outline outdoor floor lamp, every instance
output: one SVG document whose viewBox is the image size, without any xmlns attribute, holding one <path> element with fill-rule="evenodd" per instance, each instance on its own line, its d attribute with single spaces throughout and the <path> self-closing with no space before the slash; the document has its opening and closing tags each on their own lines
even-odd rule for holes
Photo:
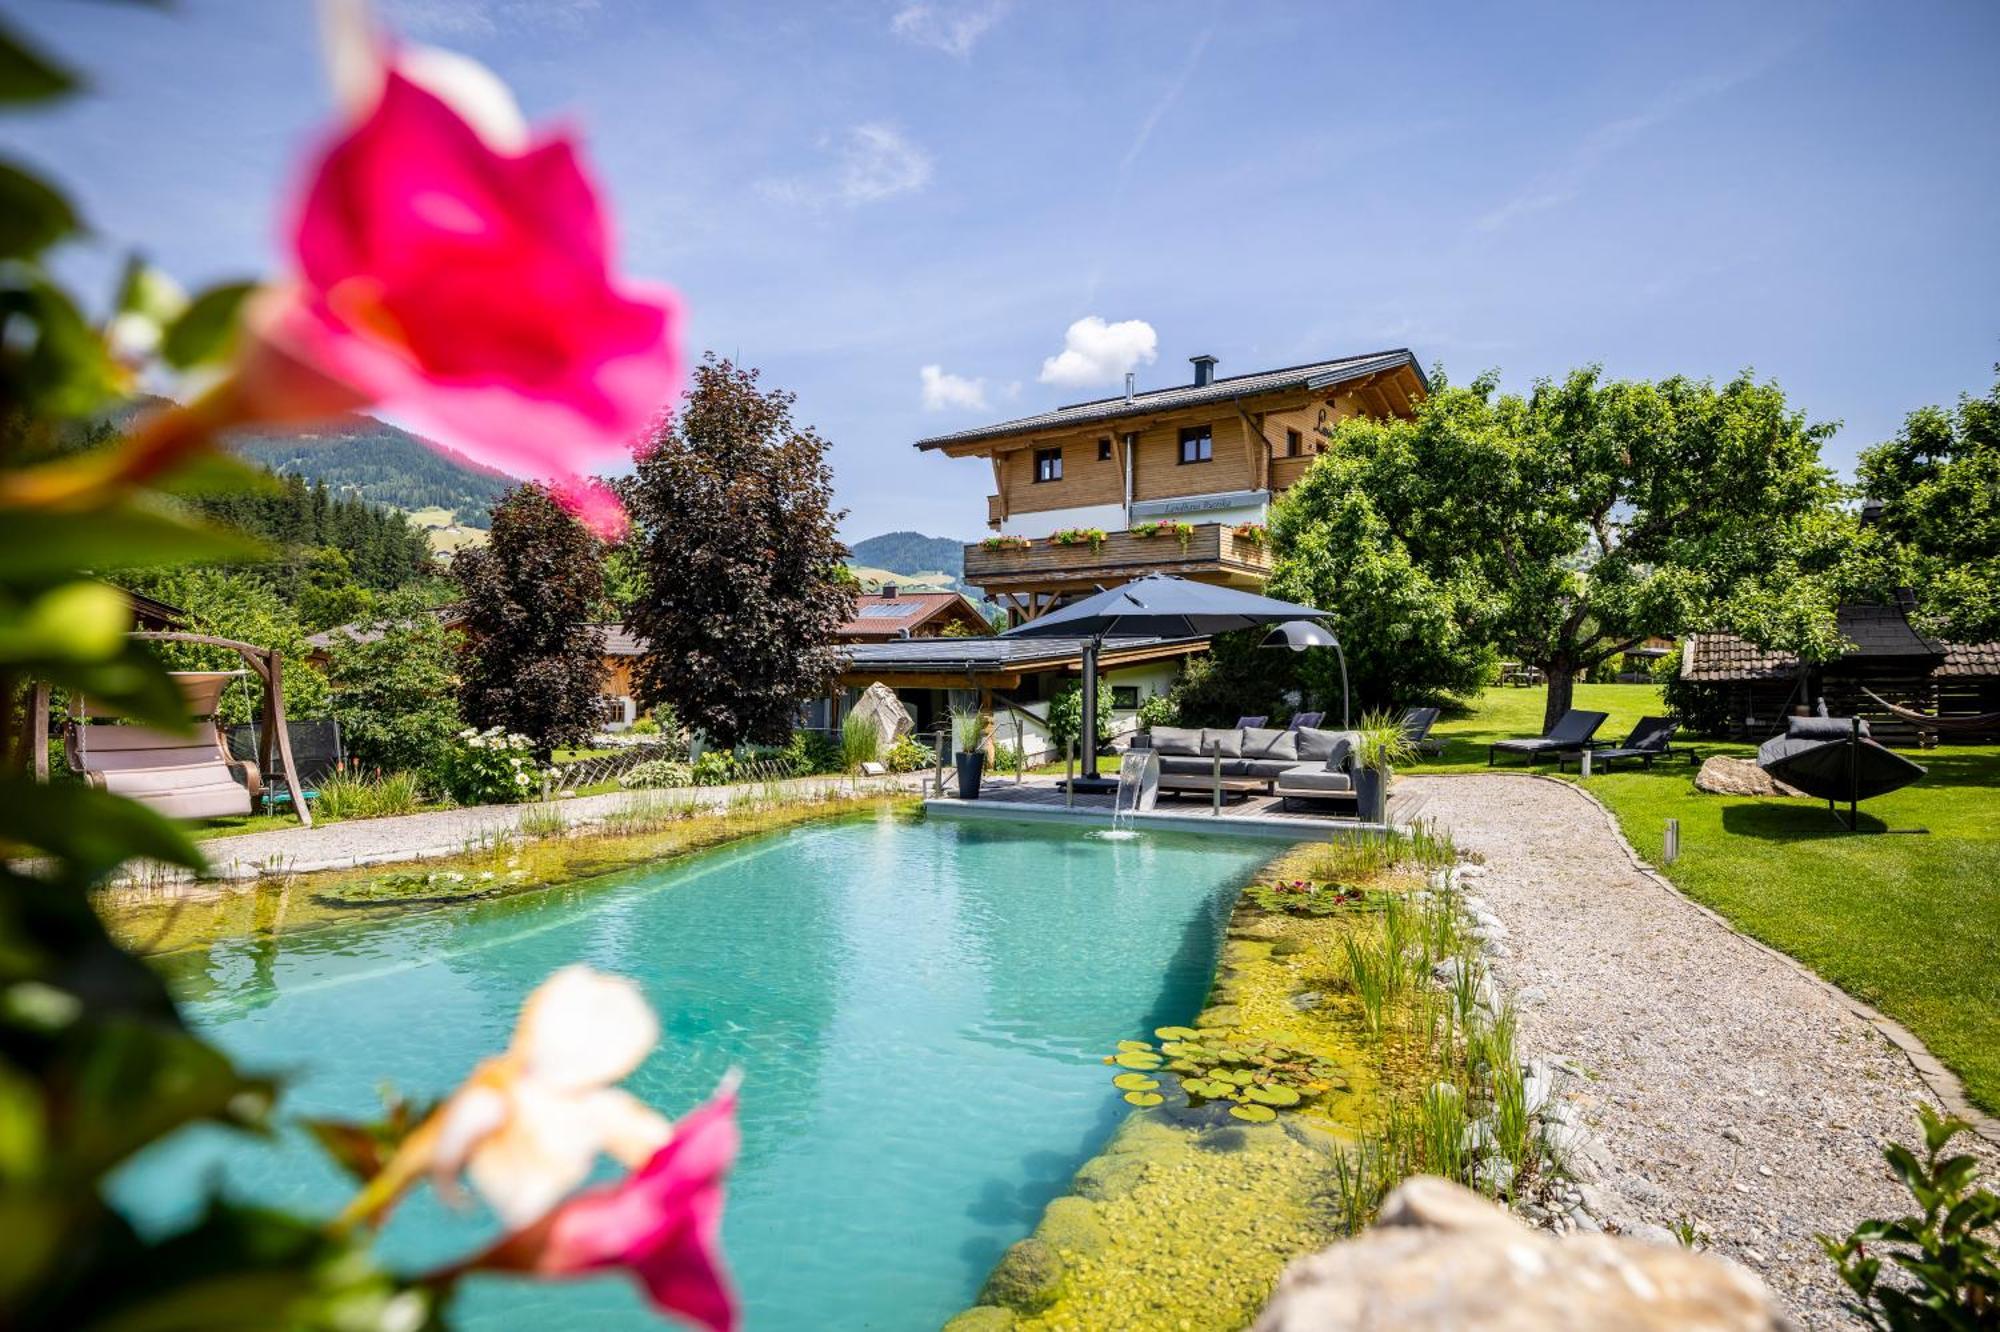
<svg viewBox="0 0 2000 1332">
<path fill-rule="evenodd" d="M 1338 657 L 1342 686 L 1342 729 L 1350 728 L 1349 685 L 1344 653 L 1337 637 L 1329 629 L 1314 621 L 1301 619 L 1282 622 L 1275 627 L 1260 646 L 1265 648 L 1288 649 L 1298 653 L 1316 647 L 1332 647 Z"/>
</svg>

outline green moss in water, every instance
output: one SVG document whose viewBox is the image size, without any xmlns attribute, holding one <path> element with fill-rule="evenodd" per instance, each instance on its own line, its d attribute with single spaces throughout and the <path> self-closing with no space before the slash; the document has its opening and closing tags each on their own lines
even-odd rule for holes
<svg viewBox="0 0 2000 1332">
<path fill-rule="evenodd" d="M 1038 1237 L 1032 1236 L 1011 1246 L 990 1275 L 980 1295 L 980 1302 L 1030 1313 L 1046 1309 L 1058 1299 L 1065 1272 L 1063 1260 L 1053 1245 Z"/>
<path fill-rule="evenodd" d="M 980 1305 L 967 1310 L 953 1318 L 943 1326 L 943 1332 L 1010 1332 L 1018 1325 L 1014 1312 L 1000 1307 Z"/>
</svg>

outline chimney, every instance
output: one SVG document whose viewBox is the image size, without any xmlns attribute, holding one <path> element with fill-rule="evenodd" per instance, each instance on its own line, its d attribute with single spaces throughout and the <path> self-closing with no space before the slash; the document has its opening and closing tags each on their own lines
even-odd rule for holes
<svg viewBox="0 0 2000 1332">
<path fill-rule="evenodd" d="M 1125 385 L 1124 396 L 1126 404 L 1130 404 L 1134 401 L 1136 376 L 1134 372 L 1125 373 Z"/>
<path fill-rule="evenodd" d="M 893 583 L 885 583 L 881 585 L 880 594 L 885 600 L 893 601 L 897 598 L 899 591 L 899 586 Z"/>
<path fill-rule="evenodd" d="M 1210 355 L 1199 355 L 1189 358 L 1194 366 L 1194 387 L 1206 387 L 1213 382 L 1217 358 Z"/>
</svg>

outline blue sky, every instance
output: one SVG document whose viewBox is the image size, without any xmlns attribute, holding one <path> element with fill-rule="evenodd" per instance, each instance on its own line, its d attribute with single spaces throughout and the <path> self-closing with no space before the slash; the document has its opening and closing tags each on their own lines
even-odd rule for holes
<svg viewBox="0 0 2000 1332">
<path fill-rule="evenodd" d="M 982 534 L 988 469 L 913 452 L 914 438 L 1101 394 L 1075 382 L 1093 369 L 1110 380 L 1145 344 L 1111 329 L 1044 381 L 1076 320 L 1145 321 L 1156 358 L 1135 365 L 1143 387 L 1182 382 L 1190 354 L 1218 355 L 1223 375 L 1404 344 L 1459 379 L 1496 366 L 1510 388 L 1595 360 L 1616 376 L 1773 376 L 1811 417 L 1845 422 L 1828 455 L 1842 469 L 1912 408 L 1990 385 L 2000 332 L 2000 4 L 1427 5 L 899 0 L 770 5 L 622 0 L 403 0 L 383 8 L 410 36 L 477 56 L 511 83 L 532 118 L 578 122 L 617 209 L 626 268 L 678 286 L 691 308 L 691 346 L 739 356 L 799 395 L 798 415 L 828 435 L 850 538 L 902 527 L 967 538 Z M 59 175 L 103 238 L 70 269 L 95 279 L 135 240 L 186 283 L 274 270 L 274 199 L 328 109 L 306 0 L 181 0 L 169 10 L 68 0 L 11 0 L 7 15 L 93 74 L 93 92 L 55 114 L 0 119 L 4 146 Z"/>
</svg>

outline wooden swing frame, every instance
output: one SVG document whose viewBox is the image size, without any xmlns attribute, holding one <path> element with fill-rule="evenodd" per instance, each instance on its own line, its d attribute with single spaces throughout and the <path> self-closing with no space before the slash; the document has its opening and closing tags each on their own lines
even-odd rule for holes
<svg viewBox="0 0 2000 1332">
<path fill-rule="evenodd" d="M 274 738 L 294 810 L 302 827 L 312 827 L 312 817 L 298 778 L 285 718 L 281 653 L 276 650 L 222 637 L 178 631 L 135 631 L 128 636 L 137 641 L 171 642 L 226 648 L 238 653 L 252 673 L 262 682 L 263 692 L 257 763 L 259 776 L 269 771 Z M 49 685 L 37 681 L 32 706 L 35 780 L 48 782 Z"/>
</svg>

